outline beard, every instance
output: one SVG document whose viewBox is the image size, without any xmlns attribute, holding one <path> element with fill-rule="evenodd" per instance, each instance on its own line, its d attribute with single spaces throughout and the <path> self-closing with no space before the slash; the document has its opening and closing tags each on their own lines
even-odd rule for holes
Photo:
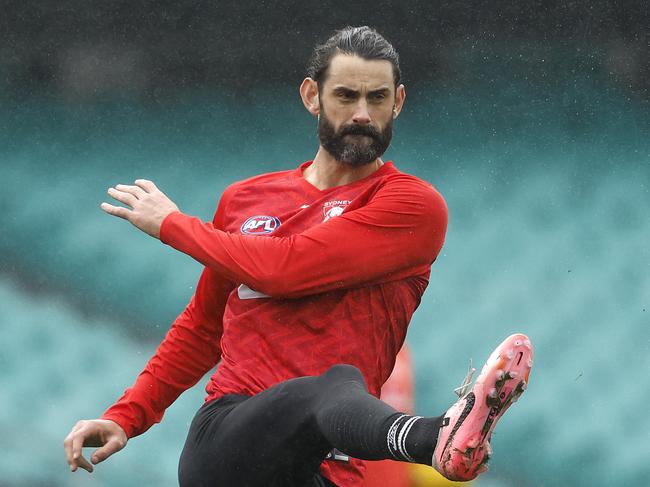
<svg viewBox="0 0 650 487">
<path fill-rule="evenodd" d="M 353 124 L 342 126 L 337 132 L 322 108 L 318 124 L 318 134 L 321 145 L 336 160 L 355 167 L 366 165 L 376 160 L 386 151 L 390 144 L 392 137 L 392 130 L 393 121 L 392 117 L 381 132 L 369 125 Z M 355 141 L 356 137 L 352 141 L 346 142 L 343 138 L 348 135 L 367 136 L 372 140 L 369 144 L 364 141 Z"/>
</svg>

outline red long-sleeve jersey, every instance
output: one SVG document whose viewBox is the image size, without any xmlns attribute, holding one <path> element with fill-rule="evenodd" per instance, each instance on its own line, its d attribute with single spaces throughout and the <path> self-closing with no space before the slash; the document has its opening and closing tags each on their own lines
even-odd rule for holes
<svg viewBox="0 0 650 487">
<path fill-rule="evenodd" d="M 142 433 L 161 419 L 166 408 L 219 362 L 206 388 L 208 401 L 229 393 L 253 395 L 281 381 L 300 376 L 321 374 L 335 363 L 353 364 L 361 370 L 371 393 L 379 397 L 380 389 L 390 374 L 410 320 L 427 285 L 431 266 L 443 244 L 447 221 L 447 209 L 442 197 L 430 184 L 400 171 L 389 161 L 363 180 L 324 190 L 312 186 L 302 175 L 310 160 L 296 169 L 262 175 L 230 185 L 224 192 L 211 224 L 175 211 L 164 219 L 159 239 L 205 265 L 192 301 L 173 323 L 167 335 L 131 388 L 101 416 L 119 424 L 130 438 Z M 349 463 L 325 461 L 320 472 L 338 485 L 355 486 L 361 481 L 363 463 L 355 459 Z"/>
</svg>

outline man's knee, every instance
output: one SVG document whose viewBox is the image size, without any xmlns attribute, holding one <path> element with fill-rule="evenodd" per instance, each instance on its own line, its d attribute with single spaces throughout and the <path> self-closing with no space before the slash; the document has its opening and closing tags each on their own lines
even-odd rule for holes
<svg viewBox="0 0 650 487">
<path fill-rule="evenodd" d="M 353 365 L 345 364 L 336 364 L 328 369 L 321 377 L 326 382 L 335 384 L 343 382 L 356 382 L 360 384 L 365 388 L 367 388 L 365 381 L 359 369 Z"/>
</svg>

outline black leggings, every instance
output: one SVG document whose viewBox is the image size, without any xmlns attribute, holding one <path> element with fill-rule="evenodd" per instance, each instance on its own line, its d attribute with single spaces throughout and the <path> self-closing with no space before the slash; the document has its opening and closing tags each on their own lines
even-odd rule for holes
<svg viewBox="0 0 650 487">
<path fill-rule="evenodd" d="M 387 444 L 388 430 L 404 416 L 370 394 L 358 369 L 348 365 L 336 365 L 320 376 L 296 378 L 276 385 L 252 397 L 232 394 L 204 404 L 193 419 L 179 464 L 179 480 L 181 487 L 321 487 L 335 485 L 318 474 L 320 465 L 330 451 L 334 448 L 359 459 L 376 460 L 396 457 Z M 439 425 L 438 418 L 427 420 L 423 418 L 413 432 L 419 431 L 409 443 L 410 451 L 419 453 L 424 460 L 430 461 Z"/>
</svg>

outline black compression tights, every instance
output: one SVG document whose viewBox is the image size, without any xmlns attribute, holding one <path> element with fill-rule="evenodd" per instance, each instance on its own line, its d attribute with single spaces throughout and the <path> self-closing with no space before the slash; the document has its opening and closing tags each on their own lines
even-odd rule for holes
<svg viewBox="0 0 650 487">
<path fill-rule="evenodd" d="M 358 369 L 348 365 L 336 365 L 320 376 L 293 379 L 279 384 L 255 396 L 228 395 L 204 405 L 193 420 L 179 465 L 179 479 L 182 487 L 242 486 L 297 487 L 328 485 L 317 475 L 320 464 L 332 448 L 356 458 L 367 460 L 393 459 L 431 464 L 441 418 L 424 418 L 402 414 L 368 393 L 366 385 Z"/>
</svg>

